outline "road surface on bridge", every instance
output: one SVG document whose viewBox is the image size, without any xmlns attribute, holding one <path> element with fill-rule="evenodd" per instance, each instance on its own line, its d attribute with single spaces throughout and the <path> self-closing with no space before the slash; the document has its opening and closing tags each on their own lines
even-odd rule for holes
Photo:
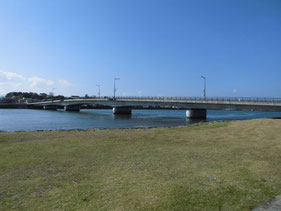
<svg viewBox="0 0 281 211">
<path fill-rule="evenodd" d="M 151 108 L 182 109 L 196 109 L 219 110 L 239 110 L 262 111 L 281 111 L 281 98 L 202 98 L 166 97 L 116 97 L 115 99 L 111 98 L 99 98 L 77 99 L 58 100 L 50 101 L 44 101 L 32 103 L 28 105 L 45 106 L 56 105 L 56 106 L 93 105 L 97 105 L 115 107 L 128 107 Z"/>
</svg>

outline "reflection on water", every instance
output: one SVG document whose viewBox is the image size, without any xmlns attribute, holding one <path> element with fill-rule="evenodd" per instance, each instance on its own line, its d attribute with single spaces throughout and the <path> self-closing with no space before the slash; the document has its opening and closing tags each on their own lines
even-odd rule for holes
<svg viewBox="0 0 281 211">
<path fill-rule="evenodd" d="M 186 125 L 192 124 L 204 121 L 205 120 L 192 120 L 185 118 L 185 110 L 133 110 L 131 115 L 113 115 L 111 110 L 81 110 L 81 112 L 66 112 L 62 110 L 55 111 L 39 110 L 15 109 L 0 109 L 0 130 L 9 131 L 23 131 L 46 130 L 50 130 L 63 129 L 67 130 L 72 129 L 86 129 L 95 128 L 99 129 L 108 128 L 137 128 L 160 127 L 168 127 Z M 253 118 L 276 118 L 281 117 L 281 112 L 258 112 L 236 111 L 208 111 L 207 117 L 207 121 L 228 120 L 255 119 Z"/>
<path fill-rule="evenodd" d="M 113 118 L 116 120 L 120 120 L 121 119 L 125 120 L 126 119 L 127 120 L 132 119 L 132 115 L 116 115 L 112 114 Z"/>
</svg>

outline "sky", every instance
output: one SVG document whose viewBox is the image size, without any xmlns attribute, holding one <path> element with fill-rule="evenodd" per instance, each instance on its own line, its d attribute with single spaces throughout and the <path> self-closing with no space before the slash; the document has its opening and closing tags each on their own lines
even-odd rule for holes
<svg viewBox="0 0 281 211">
<path fill-rule="evenodd" d="M 101 85 L 101 96 L 112 96 L 114 77 L 121 78 L 116 82 L 117 96 L 202 96 L 204 82 L 201 76 L 205 76 L 207 81 L 207 97 L 281 97 L 281 0 L 115 0 L 0 0 L 0 96 L 12 91 L 39 92 L 48 93 L 54 91 L 55 95 L 98 95 L 98 89 L 97 84 Z"/>
</svg>

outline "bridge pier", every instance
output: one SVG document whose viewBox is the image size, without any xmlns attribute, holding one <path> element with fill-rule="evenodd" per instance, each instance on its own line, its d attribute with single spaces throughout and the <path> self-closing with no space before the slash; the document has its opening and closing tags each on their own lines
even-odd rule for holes
<svg viewBox="0 0 281 211">
<path fill-rule="evenodd" d="M 44 105 L 43 108 L 45 110 L 57 110 L 57 105 Z"/>
<path fill-rule="evenodd" d="M 64 106 L 64 111 L 79 112 L 80 112 L 80 105 L 66 105 L 68 106 Z"/>
<path fill-rule="evenodd" d="M 206 119 L 207 117 L 207 110 L 205 109 L 189 109 L 191 110 L 186 110 L 186 117 L 190 119 Z"/>
<path fill-rule="evenodd" d="M 132 109 L 129 107 L 114 107 L 113 110 L 113 114 L 116 115 L 131 115 L 132 113 Z"/>
</svg>

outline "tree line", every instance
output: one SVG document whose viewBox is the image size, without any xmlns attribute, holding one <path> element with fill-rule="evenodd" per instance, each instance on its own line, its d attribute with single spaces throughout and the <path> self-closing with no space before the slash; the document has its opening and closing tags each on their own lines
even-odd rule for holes
<svg viewBox="0 0 281 211">
<path fill-rule="evenodd" d="M 53 94 L 40 93 L 40 94 L 33 92 L 10 92 L 6 94 L 5 98 L 10 99 L 24 99 L 22 98 L 29 99 L 27 98 L 32 99 L 41 100 L 53 98 L 58 99 L 64 99 L 65 97 L 61 95 L 55 96 L 53 96 Z"/>
</svg>

